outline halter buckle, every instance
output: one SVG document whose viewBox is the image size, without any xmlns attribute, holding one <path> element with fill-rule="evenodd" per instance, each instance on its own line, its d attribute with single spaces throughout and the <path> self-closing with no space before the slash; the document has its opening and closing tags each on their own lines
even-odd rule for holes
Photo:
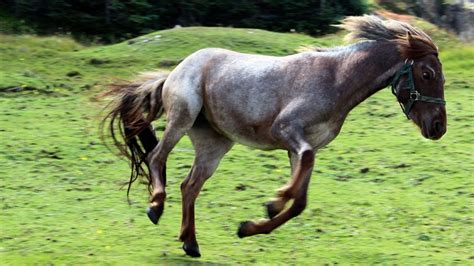
<svg viewBox="0 0 474 266">
<path fill-rule="evenodd" d="M 418 91 L 414 90 L 415 91 L 411 91 L 410 94 L 410 100 L 411 98 L 414 102 L 415 101 L 419 100 L 421 95 Z"/>
</svg>

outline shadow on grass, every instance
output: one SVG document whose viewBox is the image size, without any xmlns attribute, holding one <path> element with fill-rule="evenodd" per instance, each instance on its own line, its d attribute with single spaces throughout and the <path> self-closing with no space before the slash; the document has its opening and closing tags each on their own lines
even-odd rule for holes
<svg viewBox="0 0 474 266">
<path fill-rule="evenodd" d="M 158 264 L 159 265 L 183 265 L 196 266 L 205 265 L 218 266 L 229 265 L 224 263 L 219 263 L 207 260 L 204 258 L 194 258 L 183 255 L 168 255 L 168 256 L 153 260 L 153 262 Z"/>
</svg>

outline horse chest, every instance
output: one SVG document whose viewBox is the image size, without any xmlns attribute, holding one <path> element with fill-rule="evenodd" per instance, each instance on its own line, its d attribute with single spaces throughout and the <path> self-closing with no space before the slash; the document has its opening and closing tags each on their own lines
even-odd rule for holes
<svg viewBox="0 0 474 266">
<path fill-rule="evenodd" d="M 337 135 L 339 131 L 340 127 L 334 124 L 326 122 L 327 123 L 319 123 L 309 127 L 305 129 L 305 134 L 306 138 L 309 143 L 313 148 L 318 149 L 323 147 L 332 141 Z"/>
</svg>

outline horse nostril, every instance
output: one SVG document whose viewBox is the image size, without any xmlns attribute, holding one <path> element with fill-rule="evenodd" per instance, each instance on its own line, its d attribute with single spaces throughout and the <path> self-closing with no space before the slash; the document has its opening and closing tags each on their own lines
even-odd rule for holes
<svg viewBox="0 0 474 266">
<path fill-rule="evenodd" d="M 441 122 L 439 121 L 435 121 L 434 126 L 435 131 L 436 133 L 440 133 L 443 132 L 444 128 Z"/>
</svg>

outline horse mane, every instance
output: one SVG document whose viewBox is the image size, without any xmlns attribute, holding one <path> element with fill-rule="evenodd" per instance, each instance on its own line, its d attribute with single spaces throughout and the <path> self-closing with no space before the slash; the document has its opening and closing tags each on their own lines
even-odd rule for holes
<svg viewBox="0 0 474 266">
<path fill-rule="evenodd" d="M 345 18 L 340 25 L 336 26 L 351 32 L 344 37 L 346 41 L 366 40 L 381 41 L 388 41 L 396 44 L 402 56 L 406 58 L 415 59 L 431 54 L 438 55 L 438 49 L 431 38 L 423 31 L 409 24 L 391 19 L 383 20 L 376 16 L 372 15 L 365 15 L 357 17 L 353 16 Z"/>
</svg>

